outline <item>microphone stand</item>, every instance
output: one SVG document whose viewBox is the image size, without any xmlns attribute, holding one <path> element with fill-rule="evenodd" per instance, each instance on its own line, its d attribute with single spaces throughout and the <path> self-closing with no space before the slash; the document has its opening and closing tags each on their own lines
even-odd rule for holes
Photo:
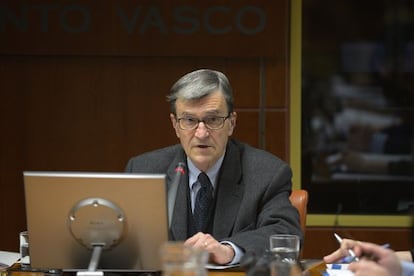
<svg viewBox="0 0 414 276">
<path fill-rule="evenodd" d="M 91 257 L 87 271 L 77 271 L 76 275 L 79 276 L 103 276 L 105 272 L 101 271 L 97 271 L 97 269 L 99 262 L 100 258 L 104 245 L 96 244 L 98 245 L 93 245 L 93 250 L 91 256 Z"/>
<path fill-rule="evenodd" d="M 176 199 L 177 189 L 178 191 L 178 186 L 180 182 L 181 176 L 185 174 L 185 163 L 181 162 L 180 161 L 175 169 L 175 173 L 176 173 L 172 182 L 168 190 L 168 217 L 169 227 L 171 227 L 171 223 L 172 219 L 173 211 Z"/>
</svg>

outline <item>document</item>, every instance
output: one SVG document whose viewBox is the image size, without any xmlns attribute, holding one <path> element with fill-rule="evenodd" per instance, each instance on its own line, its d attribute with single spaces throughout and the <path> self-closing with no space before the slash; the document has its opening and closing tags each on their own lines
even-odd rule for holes
<svg viewBox="0 0 414 276">
<path fill-rule="evenodd" d="M 314 275 L 321 276 L 354 276 L 354 274 L 352 271 L 348 270 L 348 264 L 327 264 L 322 261 L 321 262 L 317 262 L 313 264 L 304 271 L 303 276 L 316 276 Z"/>
<path fill-rule="evenodd" d="M 14 264 L 19 261 L 20 257 L 20 254 L 15 252 L 4 251 L 0 251 L 0 270 L 5 270 L 10 267 Z"/>
<path fill-rule="evenodd" d="M 354 274 L 352 271 L 348 270 L 347 266 L 349 265 L 345 264 L 327 264 L 327 268 L 325 274 L 322 275 L 325 276 L 353 276 Z"/>
<path fill-rule="evenodd" d="M 232 268 L 236 268 L 240 266 L 239 264 L 231 265 L 221 265 L 211 264 L 207 264 L 206 267 L 206 269 L 213 270 L 223 270 Z"/>
</svg>

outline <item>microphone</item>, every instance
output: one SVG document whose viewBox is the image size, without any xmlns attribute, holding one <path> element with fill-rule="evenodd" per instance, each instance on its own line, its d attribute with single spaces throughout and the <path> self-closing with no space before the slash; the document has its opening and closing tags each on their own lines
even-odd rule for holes
<svg viewBox="0 0 414 276">
<path fill-rule="evenodd" d="M 168 214 L 169 226 L 171 226 L 173 211 L 176 199 L 176 196 L 178 188 L 181 178 L 185 173 L 185 163 L 183 162 L 179 162 L 176 167 L 175 170 L 175 175 L 171 184 L 168 190 Z"/>
<path fill-rule="evenodd" d="M 337 207 L 337 211 L 336 211 L 334 219 L 334 223 L 333 228 L 334 232 L 336 232 L 338 227 L 339 227 L 339 216 L 341 215 L 342 211 L 342 203 L 338 203 Z"/>
</svg>

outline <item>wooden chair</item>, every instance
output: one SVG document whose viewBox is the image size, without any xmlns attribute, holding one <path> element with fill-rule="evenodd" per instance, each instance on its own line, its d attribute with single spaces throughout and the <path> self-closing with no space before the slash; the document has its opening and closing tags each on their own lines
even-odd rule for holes
<svg viewBox="0 0 414 276">
<path fill-rule="evenodd" d="M 308 193 L 307 191 L 303 189 L 298 189 L 300 190 L 292 190 L 292 192 L 290 196 L 290 200 L 292 204 L 292 205 L 296 207 L 298 211 L 300 216 L 300 220 L 301 228 L 303 232 L 303 234 L 305 234 L 306 226 L 307 208 L 308 198 Z"/>
</svg>

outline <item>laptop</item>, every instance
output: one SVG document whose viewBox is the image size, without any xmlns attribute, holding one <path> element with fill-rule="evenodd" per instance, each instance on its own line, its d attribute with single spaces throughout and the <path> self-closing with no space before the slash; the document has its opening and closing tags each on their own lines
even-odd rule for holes
<svg viewBox="0 0 414 276">
<path fill-rule="evenodd" d="M 52 270 L 56 269 L 67 271 L 87 270 L 91 262 L 93 251 L 100 246 L 99 262 L 96 268 L 100 270 L 133 271 L 161 271 L 160 247 L 168 238 L 167 190 L 166 186 L 165 175 L 151 174 L 99 173 L 25 171 L 24 180 L 27 225 L 29 236 L 30 264 L 32 268 L 42 270 Z"/>
</svg>

